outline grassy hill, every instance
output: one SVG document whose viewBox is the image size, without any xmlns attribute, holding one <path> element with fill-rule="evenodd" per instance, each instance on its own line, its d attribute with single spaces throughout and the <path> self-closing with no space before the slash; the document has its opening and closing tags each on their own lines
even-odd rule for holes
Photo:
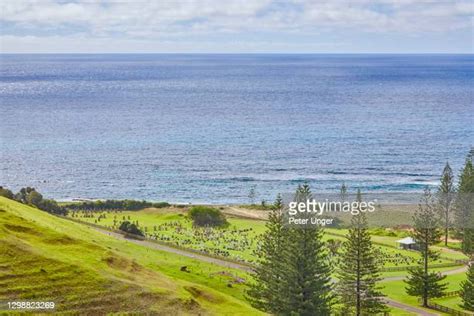
<svg viewBox="0 0 474 316">
<path fill-rule="evenodd" d="M 116 312 L 139 312 L 168 315 L 172 313 L 178 315 L 195 314 L 208 315 L 257 315 L 261 313 L 249 306 L 243 297 L 244 285 L 237 281 L 249 277 L 241 272 L 204 263 L 188 258 L 149 249 L 124 240 L 118 240 L 80 224 L 56 217 L 34 208 L 0 197 L 0 280 L 0 302 L 15 301 L 53 301 L 56 305 L 56 312 L 91 314 L 97 315 Z M 183 266 L 187 267 L 188 272 L 180 271 Z"/>
</svg>

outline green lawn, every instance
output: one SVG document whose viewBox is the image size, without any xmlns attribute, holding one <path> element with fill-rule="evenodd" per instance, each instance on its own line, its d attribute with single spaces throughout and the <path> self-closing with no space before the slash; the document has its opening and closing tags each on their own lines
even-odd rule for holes
<svg viewBox="0 0 474 316">
<path fill-rule="evenodd" d="M 134 311 L 186 314 L 211 314 L 256 315 L 261 313 L 248 305 L 243 296 L 245 285 L 240 284 L 240 280 L 248 280 L 249 276 L 242 272 L 197 261 L 189 258 L 154 250 L 125 241 L 116 239 L 96 231 L 87 226 L 56 217 L 25 205 L 0 197 L 0 246 L 2 255 L 0 259 L 0 301 L 25 300 L 56 301 L 57 311 L 76 313 L 102 313 Z M 190 272 L 179 271 L 185 265 Z"/>
<path fill-rule="evenodd" d="M 219 256 L 251 263 L 255 261 L 254 251 L 258 244 L 258 236 L 265 231 L 265 222 L 260 220 L 236 218 L 228 217 L 229 227 L 220 229 L 204 228 L 193 228 L 192 223 L 186 215 L 186 209 L 179 208 L 157 209 L 150 208 L 142 211 L 94 212 L 77 211 L 68 215 L 76 219 L 117 229 L 122 221 L 126 220 L 137 223 L 149 238 L 179 246 L 196 250 Z M 393 248 L 399 238 L 391 236 L 373 236 L 373 241 L 379 243 L 375 245 L 381 267 L 403 267 L 415 265 L 420 256 L 417 252 L 398 249 Z M 324 240 L 344 240 L 343 236 L 347 233 L 347 229 L 341 229 L 325 228 Z M 462 254 L 450 250 L 450 257 L 466 258 Z M 446 264 L 452 261 L 441 258 L 432 264 Z"/>
<path fill-rule="evenodd" d="M 462 304 L 462 300 L 461 297 L 457 296 L 451 296 L 453 297 L 448 297 L 437 299 L 432 300 L 432 302 L 451 308 L 459 311 L 463 311 L 462 307 L 460 305 Z"/>
<path fill-rule="evenodd" d="M 441 252 L 442 257 L 448 257 L 452 259 L 456 259 L 465 260 L 469 258 L 460 251 L 460 243 L 449 243 L 448 247 L 444 247 L 443 243 L 440 243 L 432 248 Z M 384 236 L 376 235 L 372 234 L 372 238 L 373 242 L 378 244 L 385 245 L 391 248 L 398 248 L 398 244 L 397 241 L 401 239 L 403 234 L 400 236 Z M 325 230 L 329 233 L 336 235 L 344 234 L 348 231 L 345 229 L 336 229 L 330 228 Z M 409 252 L 408 250 L 404 253 Z"/>
<path fill-rule="evenodd" d="M 145 311 L 165 311 L 170 308 L 184 315 L 196 313 L 211 314 L 253 315 L 260 313 L 249 306 L 244 297 L 245 286 L 239 282 L 249 280 L 250 276 L 243 272 L 224 268 L 168 253 L 149 249 L 124 240 L 119 240 L 98 232 L 90 227 L 59 218 L 33 208 L 0 197 L 0 244 L 2 253 L 8 254 L 0 260 L 0 300 L 15 299 L 34 299 L 55 300 L 60 311 L 74 312 L 80 310 L 103 312 L 126 311 L 126 306 Z M 195 236 L 186 234 L 193 230 L 182 209 L 150 209 L 141 211 L 108 213 L 99 221 L 95 218 L 81 217 L 79 213 L 74 218 L 102 225 L 111 226 L 124 218 L 139 222 L 140 227 L 146 230 L 148 235 L 155 233 L 159 236 L 168 237 L 182 241 Z M 239 218 L 229 218 L 230 226 L 225 230 L 218 230 L 214 232 L 200 231 L 199 234 L 206 234 L 207 240 L 203 241 L 203 247 L 211 246 L 220 247 L 223 240 L 233 248 L 242 243 L 249 243 L 247 248 L 255 247 L 255 243 L 249 242 L 265 231 L 265 222 Z M 389 297 L 417 307 L 417 299 L 406 295 L 404 281 L 384 281 L 384 291 Z M 412 258 L 417 253 L 376 245 L 384 252 L 379 255 L 387 257 L 403 254 L 402 258 Z M 449 276 L 450 290 L 456 290 L 465 276 L 461 274 Z M 252 252 L 241 245 L 242 249 L 236 250 L 226 246 L 227 251 L 252 259 Z M 384 277 L 406 275 L 405 271 L 382 273 Z M 392 309 L 392 315 L 411 315 L 401 310 Z M 343 240 L 340 236 L 325 234 L 325 239 Z M 179 270 L 186 265 L 190 273 Z M 346 230 L 339 230 L 332 233 L 344 234 Z M 389 237 L 383 236 L 386 242 L 393 242 Z M 385 265 L 394 264 L 386 261 Z M 450 268 L 437 269 L 442 271 Z"/>
<path fill-rule="evenodd" d="M 148 209 L 141 211 L 136 211 L 88 213 L 80 212 L 76 213 L 74 218 L 91 223 L 97 224 L 111 228 L 118 228 L 121 221 L 127 220 L 135 223 L 137 221 L 140 228 L 149 238 L 179 246 L 201 251 L 220 256 L 249 262 L 253 262 L 255 258 L 253 252 L 257 244 L 257 236 L 263 233 L 265 229 L 265 222 L 260 221 L 236 218 L 232 218 L 228 219 L 230 226 L 222 229 L 213 228 L 193 228 L 192 223 L 187 217 L 182 209 L 167 210 L 159 209 Z M 90 214 L 95 217 L 83 217 L 85 214 Z M 100 215 L 105 216 L 105 218 L 97 219 Z M 73 216 L 72 212 L 69 216 Z"/>
<path fill-rule="evenodd" d="M 388 297 L 398 301 L 406 304 L 415 306 L 419 306 L 418 298 L 406 294 L 406 284 L 402 281 L 382 281 L 381 284 L 383 287 L 382 292 Z M 450 275 L 444 281 L 448 283 L 447 291 L 452 291 L 459 290 L 461 282 L 467 277 L 465 273 L 460 274 Z"/>
<path fill-rule="evenodd" d="M 381 275 L 383 278 L 394 277 L 399 277 L 408 275 L 406 270 L 403 271 L 398 271 L 382 272 Z M 443 268 L 436 268 L 430 269 L 431 271 L 442 272 L 448 271 L 451 270 L 458 268 L 456 267 L 445 267 Z"/>
</svg>

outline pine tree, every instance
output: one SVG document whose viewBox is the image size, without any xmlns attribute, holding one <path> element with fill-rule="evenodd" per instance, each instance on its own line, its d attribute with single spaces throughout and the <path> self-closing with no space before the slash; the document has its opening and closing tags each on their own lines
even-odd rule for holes
<svg viewBox="0 0 474 316">
<path fill-rule="evenodd" d="M 344 314 L 357 315 L 373 315 L 387 311 L 382 299 L 383 295 L 376 283 L 381 280 L 377 263 L 367 225 L 367 219 L 364 213 L 357 215 L 353 216 L 351 220 L 351 226 L 342 247 L 341 263 L 338 269 L 338 279 L 337 292 L 344 307 Z M 358 202 L 362 201 L 360 190 L 358 190 L 357 197 Z"/>
<path fill-rule="evenodd" d="M 474 169 L 471 155 L 469 155 L 459 178 L 458 193 L 456 203 L 456 226 L 462 242 L 462 251 L 471 257 L 474 253 L 474 198 L 473 200 L 474 192 Z"/>
<path fill-rule="evenodd" d="M 331 274 L 328 257 L 324 243 L 322 241 L 322 231 L 318 226 L 314 226 L 298 227 L 292 227 L 288 229 L 286 241 L 282 257 L 284 262 L 283 281 L 283 286 L 287 292 L 283 307 L 282 314 L 287 315 L 299 315 L 303 316 L 324 315 L 330 315 L 333 300 L 330 274 Z M 299 186 L 296 195 L 296 200 L 306 202 L 306 200 L 312 198 L 311 192 L 308 185 Z"/>
<path fill-rule="evenodd" d="M 456 202 L 456 223 L 462 239 L 462 251 L 472 259 L 467 274 L 467 280 L 462 283 L 461 288 L 461 297 L 463 302 L 462 307 L 468 310 L 474 311 L 474 264 L 472 263 L 474 252 L 474 170 L 472 161 L 474 150 L 471 149 L 459 178 L 458 190 L 458 194 Z"/>
<path fill-rule="evenodd" d="M 421 297 L 423 306 L 427 307 L 429 298 L 441 297 L 446 289 L 447 285 L 440 282 L 447 277 L 435 272 L 429 272 L 429 262 L 439 259 L 439 254 L 431 250 L 430 246 L 439 242 L 442 236 L 442 232 L 439 226 L 439 221 L 436 215 L 435 205 L 430 190 L 426 189 L 418 209 L 413 217 L 414 225 L 413 237 L 419 246 L 421 255 L 420 265 L 416 267 L 409 269 L 409 276 L 405 281 L 407 284 L 406 290 L 409 295 Z"/>
<path fill-rule="evenodd" d="M 278 195 L 273 209 L 269 215 L 265 233 L 262 235 L 256 255 L 259 259 L 254 272 L 255 283 L 251 284 L 250 288 L 247 292 L 247 297 L 253 306 L 264 311 L 275 314 L 281 314 L 282 310 L 282 305 L 284 302 L 285 292 L 282 286 L 281 276 L 283 267 L 281 257 L 285 240 L 285 228 L 283 225 L 283 216 L 282 212 L 283 206 L 281 195 Z"/>
<path fill-rule="evenodd" d="M 448 244 L 448 238 L 451 221 L 450 217 L 453 205 L 455 189 L 454 184 L 454 178 L 452 170 L 449 164 L 447 162 L 443 171 L 441 179 L 441 183 L 438 189 L 437 196 L 438 200 L 440 217 L 441 217 L 444 228 L 445 242 L 445 246 L 449 245 Z"/>
<path fill-rule="evenodd" d="M 460 296 L 461 296 L 463 302 L 462 307 L 463 308 L 470 311 L 474 311 L 474 264 L 470 264 L 467 274 L 467 280 L 463 281 L 461 284 L 461 292 Z"/>
</svg>

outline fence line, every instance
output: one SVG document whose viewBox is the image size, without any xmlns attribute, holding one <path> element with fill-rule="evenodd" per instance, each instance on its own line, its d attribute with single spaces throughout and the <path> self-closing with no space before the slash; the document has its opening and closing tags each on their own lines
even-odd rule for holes
<svg viewBox="0 0 474 316">
<path fill-rule="evenodd" d="M 435 310 L 447 313 L 451 315 L 458 316 L 471 316 L 474 314 L 457 310 L 446 306 L 431 302 L 428 302 L 428 307 Z"/>
<path fill-rule="evenodd" d="M 440 254 L 440 258 L 450 261 L 451 261 L 457 265 L 461 265 L 468 264 L 469 260 L 467 259 L 454 259 L 447 256 L 441 255 Z M 386 247 L 394 249 L 400 250 L 400 248 L 394 245 L 388 244 L 382 242 L 374 241 L 372 239 L 372 244 Z M 325 231 L 326 234 L 345 238 L 346 236 L 343 234 Z M 409 251 L 413 251 L 416 252 L 415 250 L 405 249 L 405 250 Z M 395 271 L 400 271 L 398 270 L 392 270 Z M 450 267 L 448 266 L 443 266 L 446 267 Z M 433 266 L 436 267 L 438 266 Z"/>
<path fill-rule="evenodd" d="M 445 292 L 443 296 L 442 295 L 443 299 L 445 297 L 450 297 L 459 296 L 461 292 L 460 290 L 456 290 L 456 291 Z"/>
<path fill-rule="evenodd" d="M 399 266 L 395 267 L 384 267 L 379 270 L 383 272 L 388 272 L 405 271 L 409 269 L 410 268 L 417 267 L 415 266 Z M 434 264 L 429 266 L 430 269 L 435 268 L 444 268 L 461 266 L 464 264 L 453 262 L 451 263 L 446 263 Z"/>
</svg>

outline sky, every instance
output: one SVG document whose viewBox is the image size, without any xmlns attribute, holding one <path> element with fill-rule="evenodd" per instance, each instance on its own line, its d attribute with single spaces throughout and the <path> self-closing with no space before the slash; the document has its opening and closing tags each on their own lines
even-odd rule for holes
<svg viewBox="0 0 474 316">
<path fill-rule="evenodd" d="M 474 53 L 474 0 L 287 0 L 210 0 L 100 1 L 2 0 L 0 4 L 0 50 L 4 53 Z"/>
</svg>

